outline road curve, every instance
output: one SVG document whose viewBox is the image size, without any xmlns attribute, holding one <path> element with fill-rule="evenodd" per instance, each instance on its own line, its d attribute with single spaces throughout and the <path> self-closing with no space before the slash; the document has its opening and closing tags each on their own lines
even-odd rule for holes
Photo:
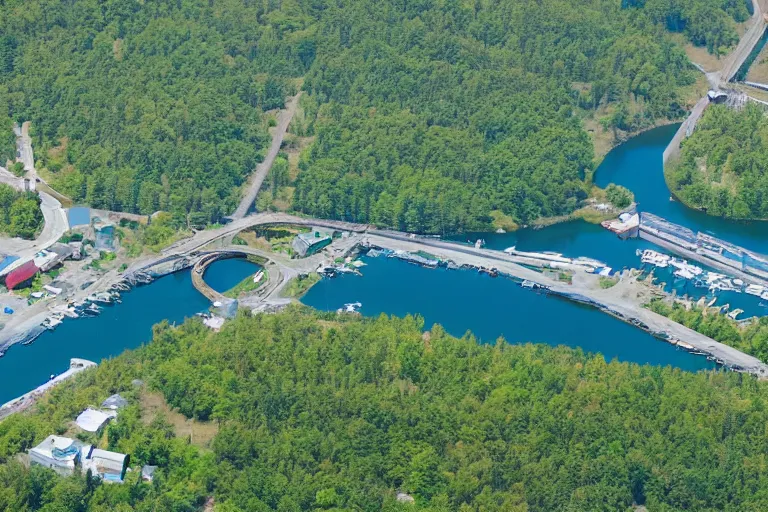
<svg viewBox="0 0 768 512">
<path fill-rule="evenodd" d="M 567 286 L 523 266 L 524 260 L 504 252 L 472 247 L 452 242 L 421 237 L 401 232 L 373 229 L 369 226 L 338 221 L 306 218 L 279 213 L 261 213 L 240 219 L 216 230 L 200 232 L 168 249 L 160 259 L 173 255 L 183 256 L 199 252 L 204 246 L 253 226 L 286 224 L 324 227 L 360 233 L 383 247 L 413 251 L 427 248 L 433 252 L 438 249 L 442 256 L 459 264 L 469 264 L 479 267 L 495 267 L 506 274 L 540 283 L 557 292 L 574 300 L 591 303 L 600 309 L 630 322 L 639 321 L 646 325 L 649 330 L 668 333 L 692 345 L 697 349 L 713 355 L 730 367 L 738 367 L 761 378 L 768 378 L 768 366 L 752 356 L 696 332 L 645 308 L 635 300 L 629 300 L 631 280 L 606 290 L 600 289 L 585 281 L 595 276 L 578 274 L 579 279 Z"/>
<path fill-rule="evenodd" d="M 737 46 L 724 60 L 720 70 L 705 74 L 711 87 L 716 90 L 724 86 L 733 78 L 761 38 L 766 28 L 766 24 L 764 20 L 764 15 L 768 10 L 768 0 L 752 0 L 753 8 L 753 13 L 750 26 L 739 42 Z M 666 148 L 663 154 L 663 165 L 667 165 L 668 161 L 679 156 L 681 142 L 692 133 L 698 121 L 709 103 L 708 97 L 704 96 L 696 104 L 687 118 L 683 122 Z"/>
</svg>

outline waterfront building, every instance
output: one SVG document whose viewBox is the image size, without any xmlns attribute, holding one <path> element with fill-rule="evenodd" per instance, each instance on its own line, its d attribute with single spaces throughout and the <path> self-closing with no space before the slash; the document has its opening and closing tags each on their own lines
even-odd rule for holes
<svg viewBox="0 0 768 512">
<path fill-rule="evenodd" d="M 101 430 L 105 424 L 118 415 L 115 411 L 110 411 L 106 412 L 97 410 L 90 408 L 88 408 L 78 416 L 75 422 L 82 430 L 89 432 L 97 432 Z"/>
<path fill-rule="evenodd" d="M 30 260 L 8 273 L 5 278 L 5 285 L 8 290 L 17 289 L 29 284 L 35 276 L 40 270 L 33 260 Z"/>
<path fill-rule="evenodd" d="M 302 233 L 296 236 L 293 241 L 292 246 L 294 250 L 299 257 L 304 257 L 309 256 L 318 252 L 332 242 L 332 237 L 326 234 L 316 230 L 310 233 Z"/>
<path fill-rule="evenodd" d="M 29 450 L 29 454 L 30 462 L 52 469 L 62 476 L 67 476 L 72 475 L 81 457 L 81 450 L 84 445 L 79 441 L 64 437 L 54 435 L 50 435 L 45 440 L 35 447 Z"/>
<path fill-rule="evenodd" d="M 97 476 L 106 482 L 118 483 L 122 483 L 129 463 L 129 456 L 125 454 L 103 450 L 91 447 L 87 455 L 83 460 L 82 467 L 83 472 L 90 470 L 93 476 Z"/>
</svg>

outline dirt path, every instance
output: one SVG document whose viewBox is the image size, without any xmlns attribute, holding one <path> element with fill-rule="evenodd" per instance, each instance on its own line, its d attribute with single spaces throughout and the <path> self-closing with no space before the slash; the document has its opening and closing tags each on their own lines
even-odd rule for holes
<svg viewBox="0 0 768 512">
<path fill-rule="evenodd" d="M 278 124 L 274 132 L 272 143 L 265 159 L 255 169 L 245 194 L 238 207 L 232 215 L 233 220 L 242 218 L 247 214 L 250 207 L 255 201 L 258 193 L 278 154 L 289 125 L 295 113 L 302 93 L 300 92 L 289 100 L 285 110 L 280 112 Z"/>
</svg>

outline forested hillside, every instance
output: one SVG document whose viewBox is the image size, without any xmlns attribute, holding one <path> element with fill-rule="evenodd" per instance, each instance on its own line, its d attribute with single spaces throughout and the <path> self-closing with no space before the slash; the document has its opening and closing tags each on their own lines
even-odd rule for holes
<svg viewBox="0 0 768 512">
<path fill-rule="evenodd" d="M 667 179 L 671 190 L 683 201 L 690 206 L 703 209 L 711 215 L 738 218 L 768 218 L 768 122 L 761 107 L 749 105 L 742 111 L 736 111 L 721 105 L 712 105 L 705 112 L 692 135 L 684 141 L 679 160 L 666 167 Z"/>
<path fill-rule="evenodd" d="M 395 1 L 344 2 L 344 20 L 321 18 L 321 33 L 328 34 L 304 85 L 328 109 L 321 109 L 316 129 L 318 138 L 304 164 L 305 170 L 299 177 L 294 207 L 314 215 L 352 219 L 412 230 L 442 233 L 488 226 L 488 211 L 498 209 L 524 223 L 539 217 L 570 213 L 585 196 L 584 175 L 592 166 L 593 150 L 580 120 L 608 102 L 613 105 L 612 114 L 604 119 L 607 126 L 634 131 L 662 118 L 677 118 L 682 112 L 677 89 L 694 81 L 694 72 L 681 48 L 672 44 L 664 29 L 684 29 L 691 39 L 717 50 L 736 41 L 736 35 L 720 3 L 685 2 L 683 7 L 659 2 L 622 4 L 614 0 L 511 2 L 429 2 L 403 8 Z M 722 5 L 739 19 L 747 17 L 746 10 Z"/>
<path fill-rule="evenodd" d="M 179 220 L 194 212 L 196 224 L 215 221 L 239 200 L 239 186 L 255 166 L 270 141 L 262 111 L 283 106 L 284 97 L 294 90 L 286 78 L 303 74 L 311 62 L 311 39 L 301 33 L 306 23 L 303 19 L 287 19 L 277 11 L 270 16 L 247 2 L 179 2 L 120 0 L 101 1 L 7 0 L 0 3 L 0 23 L 4 34 L 0 39 L 0 98 L 7 99 L 13 119 L 32 121 L 38 166 L 53 170 L 54 186 L 75 200 L 99 208 L 147 213 L 169 209 Z M 59 145 L 65 139 L 61 157 L 47 162 L 47 149 Z"/>
<path fill-rule="evenodd" d="M 766 463 L 767 384 L 733 373 L 688 373 L 673 369 L 611 362 L 563 347 L 479 345 L 474 338 L 454 339 L 437 326 L 425 335 L 419 319 L 337 317 L 294 308 L 282 314 L 239 318 L 214 335 L 197 320 L 176 329 L 158 325 L 151 344 L 107 362 L 57 389 L 30 415 L 16 415 L 0 423 L 0 511 L 195 510 L 213 496 L 216 511 L 382 510 L 467 511 L 628 511 L 633 503 L 645 504 L 648 510 L 755 511 L 768 509 Z M 152 485 L 138 483 L 138 473 L 129 473 L 126 485 L 99 485 L 79 477 L 63 479 L 40 467 L 24 468 L 15 456 L 52 432 L 66 432 L 69 423 L 85 406 L 99 402 L 115 391 L 129 398 L 131 404 L 97 441 L 101 446 L 130 453 L 132 465 L 156 464 L 161 472 Z M 139 404 L 143 395 L 157 390 L 184 415 L 218 426 L 209 450 L 175 434 L 174 426 L 161 416 L 149 421 Z M 397 490 L 412 494 L 415 507 L 395 503 Z M 145 388 L 131 383 L 142 378 Z"/>
<path fill-rule="evenodd" d="M 28 239 L 32 239 L 42 227 L 43 217 L 40 207 L 40 200 L 36 194 L 25 192 L 20 192 L 7 185 L 0 183 L 0 234 L 15 237 L 20 237 Z"/>
<path fill-rule="evenodd" d="M 749 17 L 742 0 L 584 0 L 502 1 L 290 0 L 279 2 L 231 0 L 0 0 L 0 106 L 13 120 L 31 120 L 40 164 L 51 172 L 53 184 L 74 199 L 97 207 L 146 213 L 169 209 L 179 225 L 215 222 L 234 205 L 245 177 L 263 155 L 269 136 L 262 111 L 280 106 L 302 77 L 307 93 L 308 133 L 317 139 L 301 164 L 293 205 L 299 211 L 419 231 L 446 232 L 489 226 L 489 211 L 500 210 L 520 222 L 571 212 L 586 195 L 585 175 L 593 166 L 593 149 L 581 120 L 596 117 L 609 129 L 635 130 L 683 113 L 679 89 L 694 82 L 695 73 L 681 48 L 673 44 L 668 31 L 681 31 L 689 40 L 719 55 L 737 40 L 734 23 Z"/>
</svg>

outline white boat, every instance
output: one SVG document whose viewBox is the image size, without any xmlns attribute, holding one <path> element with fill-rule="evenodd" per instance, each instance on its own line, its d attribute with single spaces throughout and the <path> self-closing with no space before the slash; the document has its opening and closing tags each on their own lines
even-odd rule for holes
<svg viewBox="0 0 768 512">
<path fill-rule="evenodd" d="M 723 274 L 721 274 L 713 272 L 708 272 L 705 279 L 708 284 L 711 284 L 715 282 L 725 278 L 726 276 Z"/>
<path fill-rule="evenodd" d="M 70 318 L 79 318 L 79 314 L 75 311 L 75 308 L 71 307 L 64 307 L 60 310 L 56 312 L 58 312 Z"/>
<path fill-rule="evenodd" d="M 549 251 L 537 252 L 532 252 L 518 251 L 515 245 L 504 250 L 504 252 L 511 255 L 530 258 L 550 261 L 554 261 L 562 263 L 572 263 L 572 259 L 563 256 L 562 254 Z"/>
<path fill-rule="evenodd" d="M 49 330 L 54 330 L 57 326 L 61 324 L 62 322 L 63 315 L 54 314 L 46 319 L 42 324 L 42 326 Z"/>
<path fill-rule="evenodd" d="M 679 269 L 674 272 L 674 276 L 684 279 L 690 279 L 694 278 L 694 274 L 689 270 L 684 268 L 680 268 L 682 269 Z"/>
<path fill-rule="evenodd" d="M 691 274 L 691 277 L 688 277 L 688 279 L 699 275 L 703 273 L 703 269 L 695 265 L 690 264 L 685 260 L 671 258 L 669 261 L 669 265 L 674 267 L 681 271 L 685 271 L 684 274 Z"/>
<path fill-rule="evenodd" d="M 573 259 L 573 263 L 576 264 L 589 267 L 602 267 L 606 266 L 606 264 L 598 260 L 586 257 L 578 257 Z"/>
<path fill-rule="evenodd" d="M 745 293 L 756 296 L 760 297 L 764 292 L 765 294 L 766 290 L 764 286 L 753 284 L 751 284 L 746 287 L 745 292 Z"/>
<path fill-rule="evenodd" d="M 643 252 L 641 258 L 641 262 L 645 264 L 649 264 L 653 265 L 657 267 L 664 268 L 668 266 L 671 258 L 670 256 L 648 249 Z"/>
<path fill-rule="evenodd" d="M 737 289 L 730 280 L 726 279 L 717 281 L 710 285 L 709 290 L 713 292 L 718 291 L 734 291 Z"/>
<path fill-rule="evenodd" d="M 342 313 L 342 312 L 349 313 L 354 313 L 358 312 L 357 310 L 363 306 L 360 302 L 355 302 L 353 303 L 348 303 L 343 306 L 343 307 L 338 309 L 337 312 Z"/>
</svg>

